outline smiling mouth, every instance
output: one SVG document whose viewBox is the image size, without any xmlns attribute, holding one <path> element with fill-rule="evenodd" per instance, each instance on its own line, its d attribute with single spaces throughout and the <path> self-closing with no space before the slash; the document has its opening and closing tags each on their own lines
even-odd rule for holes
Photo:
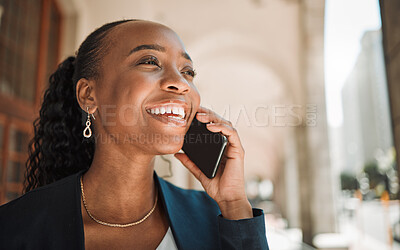
<svg viewBox="0 0 400 250">
<path fill-rule="evenodd" d="M 147 112 L 148 114 L 155 119 L 166 124 L 170 125 L 174 127 L 186 127 L 187 122 L 186 119 L 182 118 L 178 115 L 174 114 L 166 114 L 168 113 L 160 114 L 154 114 L 148 111 Z"/>
<path fill-rule="evenodd" d="M 174 127 L 186 127 L 188 118 L 191 112 L 189 111 L 192 109 L 188 107 L 188 105 L 185 101 L 174 99 L 169 99 L 169 100 L 152 105 L 146 107 L 145 109 L 148 114 L 153 118 L 166 124 L 170 125 Z"/>
<path fill-rule="evenodd" d="M 185 119 L 186 115 L 185 109 L 182 107 L 175 106 L 171 105 L 165 105 L 167 106 L 156 107 L 145 110 L 150 114 L 163 116 L 163 115 L 181 118 L 181 119 Z"/>
<path fill-rule="evenodd" d="M 146 109 L 146 112 L 150 115 L 157 120 L 169 125 L 180 127 L 185 127 L 187 123 L 186 115 L 186 111 L 184 107 L 181 106 L 168 104 L 168 105 L 159 106 L 151 108 Z"/>
</svg>

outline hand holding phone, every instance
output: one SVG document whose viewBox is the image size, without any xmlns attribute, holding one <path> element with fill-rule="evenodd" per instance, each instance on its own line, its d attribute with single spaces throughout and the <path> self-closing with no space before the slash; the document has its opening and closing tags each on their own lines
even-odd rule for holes
<svg viewBox="0 0 400 250">
<path fill-rule="evenodd" d="M 189 129 L 186 134 L 184 139 L 184 143 L 182 149 L 186 154 L 207 177 L 210 178 L 214 178 L 217 171 L 226 148 L 227 142 L 227 138 L 223 135 L 219 133 L 215 133 L 208 130 L 205 123 L 203 123 L 194 118 Z"/>
<path fill-rule="evenodd" d="M 201 126 L 196 128 L 201 130 L 205 129 L 207 133 L 219 134 L 225 136 L 229 143 L 223 147 L 218 144 L 217 150 L 211 150 L 217 157 L 212 161 L 220 163 L 223 168 L 218 171 L 214 170 L 214 164 L 207 164 L 205 169 L 200 170 L 198 165 L 192 159 L 201 158 L 196 161 L 200 162 L 208 159 L 207 154 L 203 153 L 210 148 L 204 146 L 204 142 L 199 145 L 192 145 L 189 147 L 201 147 L 200 151 L 203 158 L 191 156 L 192 158 L 187 154 L 201 154 L 194 149 L 189 149 L 185 146 L 185 153 L 176 153 L 175 156 L 200 182 L 208 195 L 216 201 L 221 211 L 222 216 L 227 219 L 234 220 L 249 218 L 253 217 L 251 206 L 247 198 L 245 191 L 244 168 L 244 151 L 237 131 L 232 125 L 232 123 L 224 119 L 213 111 L 203 107 L 199 107 L 196 117 L 203 124 L 196 124 Z M 222 154 L 225 160 L 221 163 L 222 156 L 218 157 L 222 147 Z M 192 134 L 203 134 L 200 132 L 195 132 Z M 213 172 L 215 177 L 210 179 L 208 176 L 213 176 Z M 206 170 L 211 166 L 211 170 Z M 188 131 L 189 135 L 193 133 Z M 194 153 L 189 153 L 190 150 Z M 186 143 L 190 142 L 189 139 Z"/>
</svg>

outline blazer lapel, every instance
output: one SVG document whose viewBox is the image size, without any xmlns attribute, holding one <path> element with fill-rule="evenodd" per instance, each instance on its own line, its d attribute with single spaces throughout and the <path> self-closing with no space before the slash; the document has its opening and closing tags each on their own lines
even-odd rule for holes
<svg viewBox="0 0 400 250">
<path fill-rule="evenodd" d="M 195 196 L 190 197 L 193 191 L 183 190 L 168 183 L 160 177 L 154 172 L 155 179 L 158 181 L 162 200 L 168 216 L 171 229 L 176 243 L 179 249 L 219 249 L 219 240 L 217 224 L 217 215 L 219 214 L 219 210 L 216 204 L 202 202 L 202 200 L 196 199 Z"/>
</svg>

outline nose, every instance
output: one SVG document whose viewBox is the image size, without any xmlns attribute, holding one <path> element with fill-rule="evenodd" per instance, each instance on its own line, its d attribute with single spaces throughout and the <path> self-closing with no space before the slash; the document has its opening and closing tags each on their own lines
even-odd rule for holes
<svg viewBox="0 0 400 250">
<path fill-rule="evenodd" d="M 178 70 L 174 69 L 169 69 L 171 70 L 166 71 L 160 84 L 161 89 L 162 89 L 169 92 L 174 92 L 178 94 L 186 94 L 190 92 L 190 85 L 189 83 L 182 74 Z"/>
</svg>

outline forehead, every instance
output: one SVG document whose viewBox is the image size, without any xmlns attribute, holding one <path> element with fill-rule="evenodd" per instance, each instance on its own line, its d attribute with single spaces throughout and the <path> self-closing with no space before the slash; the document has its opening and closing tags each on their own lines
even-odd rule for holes
<svg viewBox="0 0 400 250">
<path fill-rule="evenodd" d="M 110 43 L 112 44 L 111 49 L 115 51 L 116 50 L 127 55 L 131 49 L 137 46 L 145 44 L 157 44 L 162 46 L 166 48 L 167 50 L 181 52 L 185 51 L 184 45 L 176 33 L 169 28 L 165 26 L 160 24 L 147 21 L 132 21 L 130 22 L 124 23 L 117 26 L 109 32 L 109 38 L 112 42 Z"/>
</svg>

